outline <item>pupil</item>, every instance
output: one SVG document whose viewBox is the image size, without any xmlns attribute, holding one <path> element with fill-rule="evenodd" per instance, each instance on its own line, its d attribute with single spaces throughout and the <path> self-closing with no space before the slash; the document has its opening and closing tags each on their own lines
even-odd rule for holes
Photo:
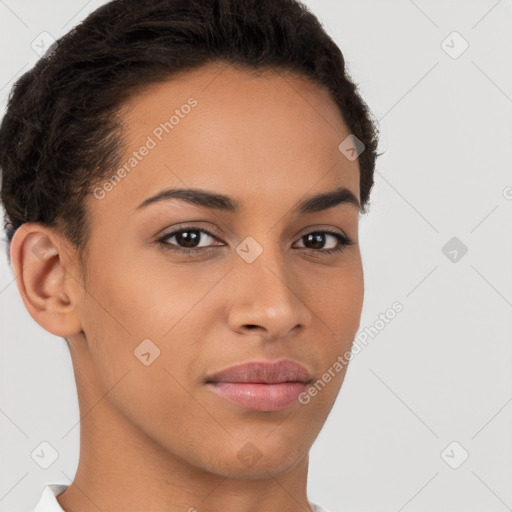
<svg viewBox="0 0 512 512">
<path fill-rule="evenodd" d="M 308 241 L 313 241 L 314 248 L 322 248 L 324 243 L 324 235 L 319 233 L 312 233 L 305 236 L 306 237 Z"/>
<path fill-rule="evenodd" d="M 199 238 L 198 232 L 196 231 L 184 231 L 182 232 L 177 234 L 176 236 L 178 243 L 182 244 L 186 247 L 195 247 Z"/>
<path fill-rule="evenodd" d="M 199 235 L 198 231 L 183 231 L 176 235 L 178 242 L 186 247 L 196 247 L 199 239 Z M 323 234 L 319 233 L 311 233 L 304 236 L 305 241 L 305 245 L 308 243 L 312 243 L 312 248 L 318 249 L 322 248 L 325 242 Z"/>
</svg>

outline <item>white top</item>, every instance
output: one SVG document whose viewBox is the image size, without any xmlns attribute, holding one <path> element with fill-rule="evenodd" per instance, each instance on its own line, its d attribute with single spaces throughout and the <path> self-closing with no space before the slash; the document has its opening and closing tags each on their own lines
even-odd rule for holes
<svg viewBox="0 0 512 512">
<path fill-rule="evenodd" d="M 60 505 L 56 498 L 56 497 L 67 489 L 68 485 L 64 484 L 48 484 L 44 486 L 42 494 L 33 512 L 65 512 Z M 328 512 L 327 510 L 316 504 L 310 502 L 313 512 Z"/>
</svg>

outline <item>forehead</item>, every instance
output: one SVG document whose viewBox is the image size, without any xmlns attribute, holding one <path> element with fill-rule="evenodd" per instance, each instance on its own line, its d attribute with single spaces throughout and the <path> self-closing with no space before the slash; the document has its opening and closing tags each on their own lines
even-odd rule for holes
<svg viewBox="0 0 512 512">
<path fill-rule="evenodd" d="M 147 197 L 164 187 L 188 187 L 215 190 L 239 198 L 241 203 L 258 203 L 263 196 L 271 200 L 283 200 L 283 195 L 288 195 L 293 202 L 314 188 L 325 190 L 341 185 L 348 187 L 359 198 L 359 162 L 348 160 L 337 147 L 350 134 L 334 102 L 326 90 L 292 73 L 280 71 L 254 72 L 217 64 L 181 74 L 167 81 L 153 84 L 134 94 L 120 111 L 124 137 L 124 153 L 121 164 L 125 170 L 102 202 L 102 208 L 114 201 L 131 212 Z"/>
</svg>

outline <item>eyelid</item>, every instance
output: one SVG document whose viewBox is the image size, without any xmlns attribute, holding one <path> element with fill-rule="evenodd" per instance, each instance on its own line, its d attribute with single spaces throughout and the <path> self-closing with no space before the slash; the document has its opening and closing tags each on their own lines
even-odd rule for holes
<svg viewBox="0 0 512 512">
<path fill-rule="evenodd" d="M 326 233 L 342 235 L 348 239 L 350 238 L 344 231 L 339 228 L 336 228 L 330 225 L 321 224 L 319 225 L 308 226 L 299 232 L 298 239 L 308 234 L 316 232 L 322 232 Z"/>
<path fill-rule="evenodd" d="M 166 233 L 158 237 L 157 242 L 165 248 L 163 249 L 181 253 L 198 254 L 208 252 L 216 247 L 225 247 L 228 245 L 218 239 L 222 238 L 214 233 L 207 229 L 196 226 L 191 222 L 186 222 L 175 226 Z M 306 228 L 293 243 L 293 245 L 301 241 L 303 237 L 310 234 L 319 233 L 330 235 L 338 240 L 337 248 L 325 249 L 311 249 L 306 247 L 300 248 L 307 252 L 328 255 L 337 252 L 341 252 L 347 247 L 357 243 L 343 231 L 330 227 L 322 227 L 322 225 L 317 225 Z M 178 245 L 169 243 L 165 240 L 175 236 L 179 233 L 187 230 L 192 231 L 196 231 L 206 234 L 221 244 L 205 246 L 207 247 L 183 248 Z"/>
<path fill-rule="evenodd" d="M 164 238 L 177 233 L 181 231 L 188 230 L 193 230 L 202 232 L 208 235 L 218 239 L 222 237 L 218 230 L 214 228 L 204 228 L 200 226 L 196 226 L 193 222 L 184 222 L 173 226 L 167 230 L 165 230 L 162 234 L 157 236 L 158 239 Z"/>
<path fill-rule="evenodd" d="M 183 230 L 197 230 L 215 238 L 220 238 L 222 237 L 215 228 L 211 229 L 211 228 L 206 229 L 199 226 L 194 226 L 194 221 L 190 221 L 177 224 L 167 230 L 162 234 L 157 236 L 157 239 L 161 239 L 177 233 Z M 347 240 L 352 241 L 351 237 L 346 234 L 343 230 L 320 224 L 320 225 L 309 226 L 300 231 L 296 241 L 300 240 L 304 236 L 316 232 L 322 232 L 345 237 Z"/>
<path fill-rule="evenodd" d="M 190 225 L 189 226 L 185 225 L 185 226 L 175 228 L 166 233 L 158 237 L 157 242 L 163 245 L 168 246 L 182 252 L 188 251 L 192 252 L 194 251 L 199 252 L 207 250 L 211 248 L 227 246 L 227 244 L 221 241 L 219 236 L 203 228 L 197 227 Z M 180 233 L 187 231 L 196 231 L 208 236 L 209 236 L 215 240 L 215 242 L 221 242 L 216 244 L 203 247 L 198 247 L 189 249 L 181 247 L 178 245 L 169 243 L 167 240 L 175 236 Z"/>
</svg>

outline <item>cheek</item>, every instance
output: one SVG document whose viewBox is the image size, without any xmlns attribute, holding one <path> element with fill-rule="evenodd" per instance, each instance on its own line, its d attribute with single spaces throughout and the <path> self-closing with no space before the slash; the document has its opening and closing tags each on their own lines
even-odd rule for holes
<svg viewBox="0 0 512 512">
<path fill-rule="evenodd" d="M 94 368 L 94 372 L 103 393 L 108 392 L 108 400 L 127 416 L 135 424 L 143 425 L 145 430 L 156 435 L 159 428 L 172 423 L 172 411 L 190 409 L 190 396 L 182 386 L 186 384 L 190 361 L 195 359 L 196 344 L 188 343 L 184 335 L 186 329 L 189 337 L 194 337 L 186 313 L 201 296 L 186 286 L 175 281 L 165 281 L 170 277 L 161 275 L 159 280 L 154 271 L 142 272 L 125 260 L 109 270 L 106 266 L 98 266 L 88 289 L 84 327 Z M 197 410 L 198 423 L 206 421 Z"/>
<path fill-rule="evenodd" d="M 199 272 L 196 265 L 171 266 L 164 258 L 147 265 L 142 259 L 137 260 L 112 254 L 109 263 L 103 262 L 92 265 L 91 278 L 87 288 L 84 330 L 88 338 L 92 356 L 106 386 L 113 385 L 129 370 L 133 373 L 129 378 L 146 382 L 149 390 L 161 389 L 162 385 L 169 384 L 170 376 L 164 371 L 165 367 L 181 381 L 187 376 L 200 348 L 195 341 L 205 336 L 202 332 L 212 319 L 212 299 L 205 295 L 219 280 L 218 273 Z M 138 377 L 133 370 L 146 372 Z M 152 362 L 146 368 L 143 360 Z M 163 383 L 159 380 L 163 374 Z"/>
<path fill-rule="evenodd" d="M 335 345 L 345 345 L 353 340 L 359 327 L 364 295 L 364 280 L 361 260 L 358 251 L 354 251 L 351 255 L 346 257 L 338 267 L 322 270 L 321 274 L 317 272 L 308 276 L 307 287 L 308 305 L 317 317 L 318 325 L 323 326 Z"/>
<path fill-rule="evenodd" d="M 114 335 L 110 342 L 122 339 L 132 344 L 138 339 L 142 340 L 151 336 L 155 337 L 159 336 L 172 327 L 173 314 L 182 302 L 184 290 L 179 281 L 170 279 L 169 272 L 158 272 L 153 265 L 146 265 L 142 258 L 130 258 L 129 254 L 111 253 L 106 252 L 110 255 L 108 261 L 96 262 L 89 289 L 91 308 L 94 312 L 103 321 L 103 329 Z"/>
</svg>

